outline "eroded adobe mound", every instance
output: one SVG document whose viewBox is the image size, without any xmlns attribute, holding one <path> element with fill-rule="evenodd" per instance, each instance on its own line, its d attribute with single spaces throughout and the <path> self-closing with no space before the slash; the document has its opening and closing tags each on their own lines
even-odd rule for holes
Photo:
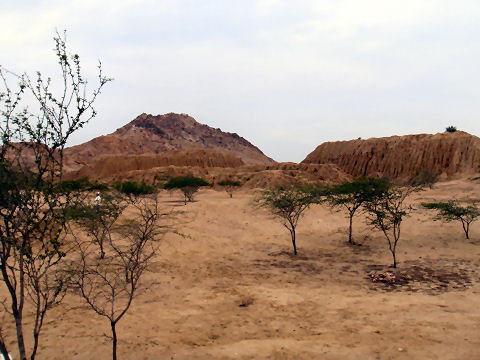
<svg viewBox="0 0 480 360">
<path fill-rule="evenodd" d="M 328 142 L 320 145 L 302 161 L 302 164 L 321 164 L 332 163 L 338 165 L 340 169 L 353 176 L 386 176 L 393 179 L 407 179 L 419 171 L 428 170 L 433 174 L 448 177 L 471 175 L 479 172 L 480 160 L 480 139 L 465 132 L 459 131 L 452 133 L 439 133 L 434 135 L 426 134 L 387 137 L 383 138 L 373 138 L 365 140 L 359 140 Z"/>
<path fill-rule="evenodd" d="M 84 166 L 80 170 L 69 173 L 67 177 L 72 178 L 80 178 L 84 177 L 93 178 L 101 178 L 105 179 L 122 177 L 124 173 L 132 171 L 143 171 L 155 168 L 173 166 L 178 166 L 207 168 L 211 167 L 228 168 L 235 168 L 244 165 L 243 161 L 229 153 L 212 150 L 192 150 L 188 151 L 172 151 L 159 154 L 135 155 L 106 155 L 99 157 L 89 165 Z"/>
</svg>

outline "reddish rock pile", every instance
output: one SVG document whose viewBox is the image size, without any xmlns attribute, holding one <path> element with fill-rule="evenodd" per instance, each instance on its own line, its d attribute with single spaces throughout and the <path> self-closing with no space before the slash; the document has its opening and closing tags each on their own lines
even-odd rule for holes
<svg viewBox="0 0 480 360">
<path fill-rule="evenodd" d="M 303 160 L 301 164 L 323 164 L 332 163 L 337 165 L 343 171 L 353 176 L 386 176 L 393 179 L 406 179 L 420 171 L 427 170 L 433 174 L 448 177 L 471 175 L 479 172 L 480 160 L 480 139 L 465 132 L 459 131 L 452 133 L 425 134 L 402 136 L 395 136 L 383 138 L 373 138 L 365 140 L 358 140 L 331 142 L 324 143 L 319 146 Z"/>
</svg>

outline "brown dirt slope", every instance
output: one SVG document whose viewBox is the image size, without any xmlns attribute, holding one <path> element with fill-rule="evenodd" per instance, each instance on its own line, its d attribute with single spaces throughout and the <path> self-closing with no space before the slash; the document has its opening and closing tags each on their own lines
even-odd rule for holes
<svg viewBox="0 0 480 360">
<path fill-rule="evenodd" d="M 353 176 L 370 175 L 381 175 L 396 179 L 405 179 L 424 169 L 444 177 L 455 177 L 477 173 L 480 163 L 480 139 L 463 131 L 458 131 L 453 133 L 424 134 L 378 138 L 363 140 L 340 141 L 323 143 L 319 146 L 303 160 L 301 164 L 313 164 L 332 163 L 336 164 L 344 171 Z"/>
<path fill-rule="evenodd" d="M 225 132 L 199 123 L 193 118 L 185 114 L 178 114 L 172 113 L 156 116 L 144 113 L 126 125 L 111 134 L 98 137 L 86 143 L 69 148 L 65 150 L 66 160 L 66 166 L 71 170 L 79 170 L 82 166 L 91 164 L 92 161 L 101 155 L 132 155 L 157 154 L 177 150 L 208 149 L 215 149 L 225 151 L 240 158 L 247 164 L 264 164 L 275 163 L 272 159 L 263 154 L 260 150 L 238 134 Z"/>
</svg>

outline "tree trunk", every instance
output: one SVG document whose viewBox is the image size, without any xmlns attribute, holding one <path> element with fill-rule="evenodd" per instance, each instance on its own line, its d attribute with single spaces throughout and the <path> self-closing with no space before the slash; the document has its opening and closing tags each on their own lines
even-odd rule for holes
<svg viewBox="0 0 480 360">
<path fill-rule="evenodd" d="M 392 252 L 393 260 L 393 268 L 397 268 L 396 252 L 395 250 L 390 251 Z"/>
<path fill-rule="evenodd" d="M 353 214 L 350 214 L 349 223 L 349 243 L 352 244 L 353 244 L 352 237 L 352 228 L 353 218 Z"/>
<path fill-rule="evenodd" d="M 466 222 L 462 221 L 462 225 L 465 233 L 466 239 L 469 239 L 469 223 L 464 223 Z"/>
<path fill-rule="evenodd" d="M 103 244 L 103 240 L 99 242 L 100 250 L 100 259 L 102 259 L 102 261 L 105 257 L 105 254 Z"/>
<path fill-rule="evenodd" d="M 297 255 L 296 240 L 295 228 L 293 226 L 291 230 L 290 229 L 291 235 L 292 243 L 294 250 L 294 255 Z"/>
<path fill-rule="evenodd" d="M 6 347 L 3 341 L 3 339 L 0 339 L 0 354 L 2 354 L 4 358 L 4 359 L 8 360 L 9 359 L 9 355 Z"/>
<path fill-rule="evenodd" d="M 13 312 L 15 320 L 17 337 L 20 359 L 22 360 L 26 360 L 26 354 L 24 342 L 23 331 L 22 318 L 20 313 L 16 310 L 13 311 Z"/>
<path fill-rule="evenodd" d="M 113 340 L 112 345 L 112 359 L 115 360 L 117 359 L 117 339 L 116 330 L 115 325 L 116 327 L 116 322 L 111 322 L 112 336 Z"/>
<path fill-rule="evenodd" d="M 9 291 L 11 298 L 11 307 L 13 316 L 15 320 L 17 339 L 18 346 L 20 358 L 22 360 L 26 360 L 26 355 L 23 334 L 22 315 L 23 305 L 23 296 L 19 305 L 18 304 L 18 300 L 15 288 L 10 282 L 7 272 L 6 267 L 6 263 L 3 263 L 1 267 L 2 274 L 3 280 Z M 20 286 L 23 287 L 23 275 L 20 278 Z M 19 295 L 24 296 L 23 293 Z"/>
<path fill-rule="evenodd" d="M 30 356 L 30 360 L 34 360 L 35 358 L 38 346 L 38 343 L 39 333 L 34 333 L 34 344 L 31 357 Z"/>
</svg>

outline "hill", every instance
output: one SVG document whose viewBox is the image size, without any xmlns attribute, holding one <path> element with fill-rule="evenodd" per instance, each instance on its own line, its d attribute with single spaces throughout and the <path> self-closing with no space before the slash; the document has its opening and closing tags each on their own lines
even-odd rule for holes
<svg viewBox="0 0 480 360">
<path fill-rule="evenodd" d="M 144 113 L 126 125 L 118 129 L 113 133 L 105 136 L 101 136 L 82 144 L 65 149 L 65 164 L 67 169 L 72 171 L 79 170 L 82 166 L 89 165 L 101 155 L 133 155 L 158 154 L 178 150 L 211 149 L 220 150 L 241 159 L 247 165 L 275 163 L 272 159 L 263 154 L 258 148 L 236 133 L 228 133 L 197 122 L 194 118 L 185 114 L 178 114 L 172 113 L 156 116 Z"/>
<path fill-rule="evenodd" d="M 461 131 L 452 133 L 424 134 L 401 136 L 395 136 L 362 140 L 327 142 L 320 145 L 302 161 L 302 164 L 323 164 L 332 163 L 348 174 L 354 176 L 384 176 L 394 179 L 406 179 L 420 171 L 427 170 L 434 174 L 449 178 L 478 173 L 480 162 L 480 138 Z"/>
</svg>

